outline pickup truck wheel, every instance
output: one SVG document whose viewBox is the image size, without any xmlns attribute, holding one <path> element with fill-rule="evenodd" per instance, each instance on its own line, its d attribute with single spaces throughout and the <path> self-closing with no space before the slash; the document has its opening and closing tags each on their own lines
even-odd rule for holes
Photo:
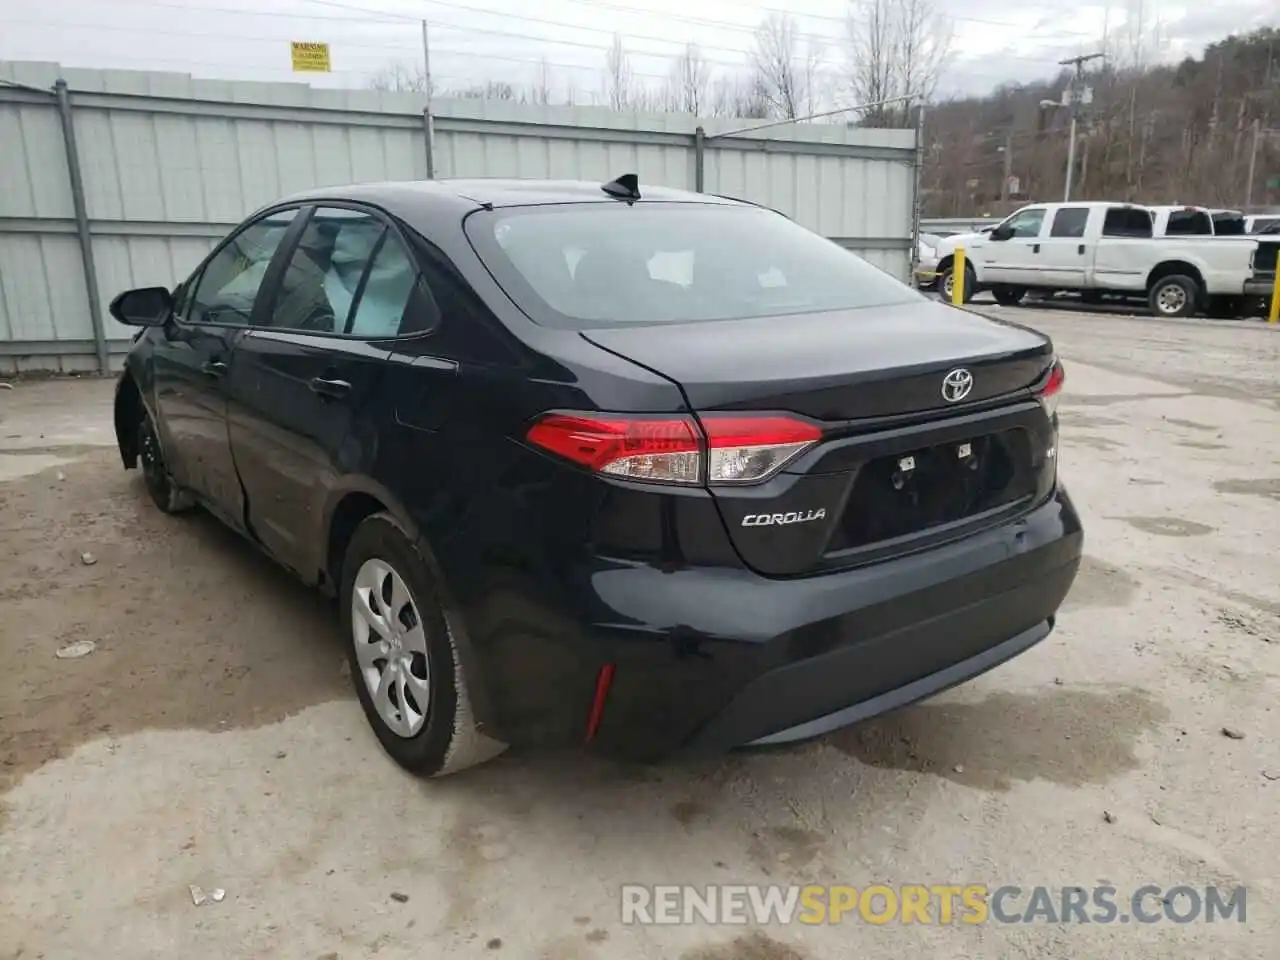
<svg viewBox="0 0 1280 960">
<path fill-rule="evenodd" d="M 993 288 L 993 294 L 996 300 L 1000 305 L 1007 306 L 1016 306 L 1020 304 L 1026 295 L 1026 289 L 1021 287 L 1000 286 Z"/>
<path fill-rule="evenodd" d="M 938 287 L 944 300 L 949 303 L 952 301 L 954 289 L 954 266 L 948 266 L 938 282 Z M 975 291 L 976 277 L 971 267 L 966 264 L 963 295 L 963 302 L 967 303 L 971 301 Z"/>
<path fill-rule="evenodd" d="M 1233 319 L 1246 315 L 1248 304 L 1246 297 L 1224 296 L 1210 297 L 1206 312 L 1209 317 L 1215 319 Z"/>
<path fill-rule="evenodd" d="M 1160 278 L 1150 289 L 1148 300 L 1149 309 L 1156 316 L 1173 318 L 1189 316 L 1195 312 L 1199 298 L 1199 289 L 1195 279 L 1182 275 L 1171 275 Z"/>
</svg>

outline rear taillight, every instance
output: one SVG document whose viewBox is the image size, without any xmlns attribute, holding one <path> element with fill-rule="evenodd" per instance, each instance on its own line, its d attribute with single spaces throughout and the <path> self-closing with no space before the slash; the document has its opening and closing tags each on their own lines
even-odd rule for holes
<svg viewBox="0 0 1280 960">
<path fill-rule="evenodd" d="M 709 455 L 707 477 L 709 483 L 743 483 L 758 482 L 771 476 L 822 437 L 821 430 L 812 423 L 785 416 L 750 417 L 704 416 L 701 422 L 708 441 Z"/>
<path fill-rule="evenodd" d="M 1065 371 L 1060 361 L 1055 360 L 1054 364 L 1050 371 L 1047 381 L 1038 393 L 1038 398 L 1048 416 L 1052 418 L 1056 413 L 1065 379 Z"/>
<path fill-rule="evenodd" d="M 694 420 L 686 417 L 651 418 L 631 418 L 588 415 L 553 414 L 535 423 L 527 434 L 528 441 L 545 450 L 559 455 L 593 471 L 639 480 L 695 484 L 701 481 L 702 440 Z"/>
<path fill-rule="evenodd" d="M 784 415 L 752 416 L 704 416 L 700 423 L 691 417 L 630 417 L 589 414 L 551 414 L 537 421 L 525 436 L 531 444 L 597 472 L 636 480 L 686 484 L 740 484 L 764 481 L 821 438 L 821 430 L 812 423 Z"/>
</svg>

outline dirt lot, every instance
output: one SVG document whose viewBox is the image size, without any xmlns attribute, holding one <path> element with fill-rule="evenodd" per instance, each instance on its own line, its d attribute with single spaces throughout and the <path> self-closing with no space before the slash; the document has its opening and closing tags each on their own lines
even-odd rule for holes
<svg viewBox="0 0 1280 960">
<path fill-rule="evenodd" d="M 0 395 L 0 957 L 499 957 L 527 959 L 838 960 L 899 957 L 991 958 L 1276 957 L 1280 855 L 1280 333 L 1254 324 L 1183 323 L 990 308 L 1052 333 L 1069 365 L 1061 469 L 1087 521 L 1087 560 L 1053 638 L 1019 659 L 935 700 L 799 747 L 644 770 L 567 755 L 511 755 L 450 781 L 417 782 L 380 754 L 351 693 L 330 608 L 207 517 L 163 518 L 110 448 L 109 382 L 36 381 Z M 1247 885 L 1245 924 L 892 926 L 640 927 L 621 925 L 617 887 L 624 882 L 1062 885 Z M 193 906 L 187 885 L 226 888 L 223 902 Z M 88 657 L 59 660 L 54 652 L 80 639 L 97 643 Z"/>
</svg>

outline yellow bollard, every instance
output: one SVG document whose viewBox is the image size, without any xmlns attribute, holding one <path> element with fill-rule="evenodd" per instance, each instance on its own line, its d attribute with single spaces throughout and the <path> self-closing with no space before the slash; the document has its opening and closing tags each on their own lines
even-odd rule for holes
<svg viewBox="0 0 1280 960">
<path fill-rule="evenodd" d="M 1268 323 L 1275 324 L 1280 321 L 1280 252 L 1277 255 L 1276 272 L 1273 282 L 1273 288 Z"/>
<path fill-rule="evenodd" d="M 953 305 L 960 306 L 964 305 L 964 290 L 966 267 L 965 252 L 963 246 L 958 246 L 955 250 L 952 269 L 953 285 L 951 301 Z"/>
</svg>

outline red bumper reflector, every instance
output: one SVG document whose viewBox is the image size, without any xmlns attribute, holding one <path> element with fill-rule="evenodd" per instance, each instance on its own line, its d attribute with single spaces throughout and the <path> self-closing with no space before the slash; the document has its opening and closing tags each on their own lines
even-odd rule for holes
<svg viewBox="0 0 1280 960">
<path fill-rule="evenodd" d="M 589 743 L 594 739 L 601 721 L 607 696 L 614 677 L 615 664 L 606 664 L 600 670 L 597 678 L 595 692 L 588 718 L 584 741 Z"/>
</svg>

